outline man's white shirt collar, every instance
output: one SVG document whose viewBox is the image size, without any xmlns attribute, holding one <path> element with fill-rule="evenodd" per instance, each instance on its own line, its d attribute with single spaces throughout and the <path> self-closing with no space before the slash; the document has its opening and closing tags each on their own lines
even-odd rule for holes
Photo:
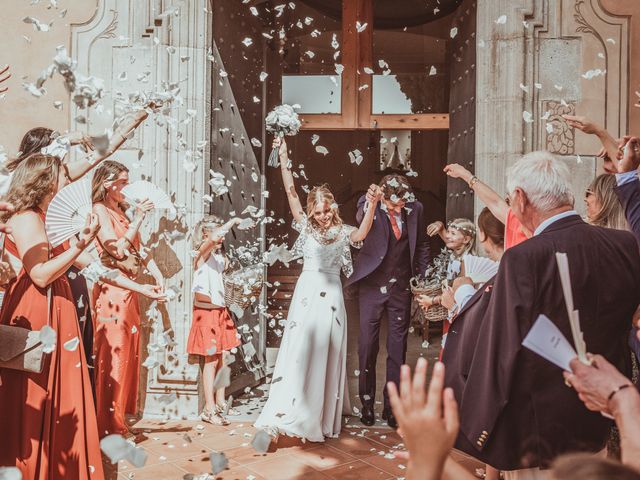
<svg viewBox="0 0 640 480">
<path fill-rule="evenodd" d="M 533 234 L 534 236 L 539 234 L 552 224 L 561 219 L 566 218 L 573 215 L 578 216 L 578 213 L 574 210 L 568 210 L 570 211 L 563 212 L 548 218 L 539 225 L 535 230 Z"/>
</svg>

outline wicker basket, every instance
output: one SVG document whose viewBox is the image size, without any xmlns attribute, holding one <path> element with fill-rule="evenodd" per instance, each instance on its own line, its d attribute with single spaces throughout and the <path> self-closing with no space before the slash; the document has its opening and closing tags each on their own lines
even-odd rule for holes
<svg viewBox="0 0 640 480">
<path fill-rule="evenodd" d="M 437 296 L 442 294 L 442 288 L 439 284 L 431 285 L 424 285 L 411 280 L 411 290 L 414 295 L 420 295 Z M 425 319 L 430 322 L 440 322 L 445 320 L 448 315 L 447 309 L 441 305 L 432 305 L 424 314 Z"/>
<path fill-rule="evenodd" d="M 244 310 L 258 299 L 263 287 L 264 283 L 263 271 L 261 266 L 252 266 L 237 270 L 224 275 L 224 295 L 226 306 L 229 307 L 235 305 Z M 245 280 L 248 276 L 251 280 L 249 281 Z"/>
</svg>

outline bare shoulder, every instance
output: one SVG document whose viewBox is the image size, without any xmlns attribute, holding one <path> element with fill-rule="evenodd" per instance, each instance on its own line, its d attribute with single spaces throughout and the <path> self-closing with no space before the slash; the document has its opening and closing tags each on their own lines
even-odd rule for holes
<svg viewBox="0 0 640 480">
<path fill-rule="evenodd" d="M 32 228 L 36 228 L 40 226 L 43 226 L 43 222 L 40 216 L 37 212 L 30 210 L 26 210 L 15 214 L 11 216 L 7 223 L 11 226 L 15 228 L 25 229 Z"/>
</svg>

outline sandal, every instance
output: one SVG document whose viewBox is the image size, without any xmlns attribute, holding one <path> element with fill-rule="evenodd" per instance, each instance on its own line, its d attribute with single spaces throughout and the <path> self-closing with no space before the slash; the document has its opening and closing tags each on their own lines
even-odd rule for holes
<svg viewBox="0 0 640 480">
<path fill-rule="evenodd" d="M 222 415 L 229 416 L 237 416 L 242 415 L 240 411 L 232 407 L 230 402 L 225 402 L 216 406 L 216 411 Z"/>
<path fill-rule="evenodd" d="M 229 425 L 229 421 L 217 411 L 210 411 L 205 408 L 201 414 L 200 419 L 205 422 L 218 426 L 224 426 Z"/>
</svg>

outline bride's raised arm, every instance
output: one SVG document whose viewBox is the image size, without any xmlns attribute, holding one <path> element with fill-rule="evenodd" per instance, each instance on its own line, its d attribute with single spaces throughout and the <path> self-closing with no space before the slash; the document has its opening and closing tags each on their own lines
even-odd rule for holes
<svg viewBox="0 0 640 480">
<path fill-rule="evenodd" d="M 354 243 L 364 241 L 373 223 L 376 211 L 376 207 L 382 196 L 382 191 L 380 187 L 376 187 L 375 191 L 371 192 L 371 190 L 367 192 L 366 199 L 367 203 L 365 207 L 366 212 L 362 221 L 360 224 L 359 228 L 353 230 L 350 235 L 350 241 Z"/>
<path fill-rule="evenodd" d="M 293 217 L 296 222 L 300 222 L 304 217 L 304 211 L 302 205 L 295 189 L 293 176 L 290 168 L 286 142 L 283 138 L 276 136 L 273 142 L 273 148 L 278 148 L 278 152 L 279 156 L 283 182 L 289 204 Z"/>
</svg>

